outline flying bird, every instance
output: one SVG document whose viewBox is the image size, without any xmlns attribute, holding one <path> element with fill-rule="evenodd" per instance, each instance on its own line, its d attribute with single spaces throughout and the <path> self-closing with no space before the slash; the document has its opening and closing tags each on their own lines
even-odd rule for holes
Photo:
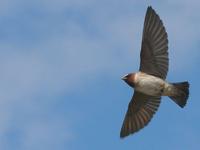
<svg viewBox="0 0 200 150">
<path fill-rule="evenodd" d="M 177 104 L 182 108 L 185 106 L 189 95 L 189 85 L 188 81 L 175 83 L 170 83 L 165 80 L 168 70 L 169 59 L 168 56 L 168 36 L 162 21 L 158 15 L 155 11 L 151 6 L 149 6 L 146 13 L 143 30 L 143 34 L 140 57 L 140 67 L 138 72 L 134 73 L 130 73 L 126 75 L 122 78 L 130 87 L 134 88 L 134 93 L 130 102 L 128 106 L 128 109 L 124 119 L 120 134 L 120 137 L 123 138 L 138 131 L 146 126 L 150 121 L 157 110 L 160 104 L 161 100 L 161 96 L 167 96 L 173 100 Z"/>
</svg>

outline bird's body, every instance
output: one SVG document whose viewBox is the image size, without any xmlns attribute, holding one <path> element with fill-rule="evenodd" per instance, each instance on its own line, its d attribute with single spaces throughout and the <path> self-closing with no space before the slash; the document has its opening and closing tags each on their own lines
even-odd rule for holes
<svg viewBox="0 0 200 150">
<path fill-rule="evenodd" d="M 135 90 L 136 91 L 152 96 L 172 96 L 173 94 L 173 85 L 169 83 L 162 79 L 155 76 L 151 75 L 141 72 L 136 72 L 138 73 L 133 73 L 131 78 L 134 78 L 130 81 L 127 82 L 134 82 L 130 84 L 132 84 Z"/>
<path fill-rule="evenodd" d="M 122 78 L 126 83 L 134 89 L 134 93 L 132 98 L 129 104 L 128 109 L 121 130 L 120 137 L 122 138 L 134 133 L 138 131 L 148 124 L 157 110 L 160 104 L 161 96 L 168 96 L 178 105 L 183 108 L 186 104 L 189 94 L 189 83 L 187 82 L 169 83 L 165 80 L 167 75 L 169 58 L 168 57 L 168 42 L 167 33 L 163 24 L 161 20 L 154 10 L 148 6 L 145 18 L 143 33 L 142 44 L 140 56 L 141 59 L 140 64 L 139 72 L 134 73 L 130 73 L 126 75 Z"/>
<path fill-rule="evenodd" d="M 135 74 L 135 90 L 139 92 L 141 92 L 148 95 L 155 96 L 160 96 L 162 95 L 165 88 L 165 83 L 166 85 L 165 81 L 157 77 L 150 75 L 149 75 L 145 73 L 139 72 Z"/>
</svg>

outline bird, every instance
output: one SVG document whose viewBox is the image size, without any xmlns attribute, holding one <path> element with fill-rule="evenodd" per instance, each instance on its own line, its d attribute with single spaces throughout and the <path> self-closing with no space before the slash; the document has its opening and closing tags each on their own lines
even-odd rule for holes
<svg viewBox="0 0 200 150">
<path fill-rule="evenodd" d="M 120 134 L 120 138 L 126 137 L 137 132 L 141 129 L 148 125 L 151 120 L 158 109 L 161 102 L 161 96 L 167 96 L 175 102 L 176 104 L 182 108 L 185 106 L 189 96 L 189 83 L 188 81 L 173 83 L 167 82 L 166 79 L 169 64 L 168 51 L 168 36 L 165 28 L 162 21 L 159 16 L 151 6 L 148 6 L 146 13 L 144 22 L 142 40 L 140 56 L 140 66 L 138 72 L 126 74 L 122 78 L 129 86 L 133 88 L 134 92 L 131 100 L 129 103 L 127 111 L 122 125 Z"/>
</svg>

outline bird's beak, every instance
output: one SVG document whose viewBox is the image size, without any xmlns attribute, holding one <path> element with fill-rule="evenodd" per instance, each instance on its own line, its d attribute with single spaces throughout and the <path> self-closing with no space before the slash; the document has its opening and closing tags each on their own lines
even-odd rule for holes
<svg viewBox="0 0 200 150">
<path fill-rule="evenodd" d="M 125 80 L 128 78 L 125 76 L 124 76 L 120 79 Z"/>
</svg>

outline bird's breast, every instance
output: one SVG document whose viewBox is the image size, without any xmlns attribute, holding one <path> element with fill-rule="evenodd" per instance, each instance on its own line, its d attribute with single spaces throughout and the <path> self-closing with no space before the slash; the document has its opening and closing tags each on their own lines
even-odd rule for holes
<svg viewBox="0 0 200 150">
<path fill-rule="evenodd" d="M 136 79 L 135 90 L 143 93 L 148 95 L 157 96 L 161 96 L 163 92 L 165 84 L 165 81 L 161 79 L 154 76 L 142 73 L 143 74 L 138 73 L 140 74 L 137 74 Z"/>
</svg>

